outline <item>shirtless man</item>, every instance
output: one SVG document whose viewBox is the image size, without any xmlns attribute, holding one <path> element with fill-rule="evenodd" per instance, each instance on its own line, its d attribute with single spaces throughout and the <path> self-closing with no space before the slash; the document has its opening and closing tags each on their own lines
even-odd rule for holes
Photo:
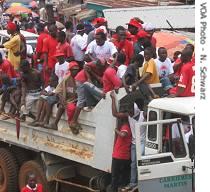
<svg viewBox="0 0 210 192">
<path fill-rule="evenodd" d="M 40 97 L 40 93 L 42 89 L 43 83 L 41 75 L 41 73 L 35 69 L 31 68 L 29 62 L 26 60 L 22 60 L 20 66 L 21 72 L 21 84 L 22 88 L 21 93 L 22 91 L 21 104 L 21 118 L 24 122 L 27 115 L 28 116 L 34 119 L 35 119 L 35 116 L 31 113 L 32 106 Z"/>
</svg>

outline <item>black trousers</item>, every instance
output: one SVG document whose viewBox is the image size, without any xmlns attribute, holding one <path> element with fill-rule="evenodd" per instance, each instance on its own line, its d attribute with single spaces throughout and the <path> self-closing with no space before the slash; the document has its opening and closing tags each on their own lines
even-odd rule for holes
<svg viewBox="0 0 210 192">
<path fill-rule="evenodd" d="M 112 169 L 111 173 L 112 175 L 112 179 L 111 183 L 110 192 L 116 192 L 118 191 L 118 187 L 122 186 L 122 187 L 127 185 L 129 183 L 130 177 L 130 164 L 131 164 L 130 160 L 117 159 L 113 158 L 112 161 Z"/>
</svg>

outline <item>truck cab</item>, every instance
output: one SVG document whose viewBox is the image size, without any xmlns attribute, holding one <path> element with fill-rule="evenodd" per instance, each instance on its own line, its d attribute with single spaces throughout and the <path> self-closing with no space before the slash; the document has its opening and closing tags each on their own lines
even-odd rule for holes
<svg viewBox="0 0 210 192">
<path fill-rule="evenodd" d="M 148 192 L 152 191 L 161 192 L 178 192 L 183 191 L 188 192 L 192 192 L 194 188 L 194 137 L 193 135 L 194 131 L 195 113 L 194 104 L 195 100 L 194 97 L 187 97 L 183 98 L 165 98 L 155 99 L 150 102 L 148 106 L 147 119 L 146 121 L 136 125 L 136 142 L 137 156 L 138 178 L 138 190 L 141 192 Z M 146 137 L 143 152 L 140 146 L 140 130 L 141 126 L 146 126 Z"/>
</svg>

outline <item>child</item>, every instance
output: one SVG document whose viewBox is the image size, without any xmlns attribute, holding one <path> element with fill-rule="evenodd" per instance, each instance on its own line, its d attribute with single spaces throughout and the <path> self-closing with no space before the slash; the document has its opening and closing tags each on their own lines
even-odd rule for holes
<svg viewBox="0 0 210 192">
<path fill-rule="evenodd" d="M 129 65 L 122 79 L 123 85 L 125 88 L 127 93 L 130 93 L 130 91 L 129 87 L 132 85 L 133 85 L 139 81 L 139 79 L 141 79 L 140 75 L 139 70 L 142 66 L 144 61 L 144 57 L 140 54 L 138 55 L 136 55 L 133 60 L 133 63 Z M 140 82 L 137 86 L 139 87 L 139 89 L 143 95 L 144 95 L 147 100 L 151 100 L 153 98 L 157 98 L 158 96 L 154 93 L 152 89 L 148 84 L 144 82 Z M 135 90 L 134 87 L 133 90 Z"/>
<path fill-rule="evenodd" d="M 55 53 L 55 57 L 56 57 L 58 62 L 55 65 L 55 73 L 58 78 L 58 83 L 60 83 L 62 81 L 69 71 L 69 63 L 65 61 L 65 57 L 64 53 L 57 50 L 56 55 Z"/>
<path fill-rule="evenodd" d="M 20 78 L 17 78 L 16 83 L 16 88 L 11 92 L 10 97 L 10 101 L 11 105 L 10 112 L 8 112 L 12 115 L 10 116 L 15 116 L 16 113 L 19 114 L 20 107 L 21 95 L 21 82 Z"/>
<path fill-rule="evenodd" d="M 2 86 L 0 90 L 0 96 L 2 93 L 1 102 L 0 113 L 4 113 L 5 111 L 4 109 L 6 102 L 10 102 L 10 95 L 12 91 L 16 88 L 16 78 L 9 78 L 7 74 L 4 74 L 1 76 Z"/>
<path fill-rule="evenodd" d="M 48 97 L 53 96 L 54 96 L 54 91 L 58 83 L 58 78 L 54 75 L 55 76 L 51 76 L 49 80 L 49 85 L 41 92 L 41 96 L 38 102 L 38 107 L 36 119 L 31 123 L 28 125 L 35 126 L 40 126 L 41 122 L 43 121 L 46 114 L 46 104 Z"/>
</svg>

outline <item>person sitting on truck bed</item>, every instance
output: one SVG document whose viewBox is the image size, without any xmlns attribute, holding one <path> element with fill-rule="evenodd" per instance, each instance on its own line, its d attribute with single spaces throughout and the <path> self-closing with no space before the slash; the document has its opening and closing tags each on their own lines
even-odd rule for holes
<svg viewBox="0 0 210 192">
<path fill-rule="evenodd" d="M 169 89 L 173 87 L 172 82 L 174 82 L 174 73 L 173 66 L 170 59 L 167 56 L 167 51 L 165 47 L 161 47 L 159 48 L 158 49 L 158 58 L 156 59 L 155 60 L 159 75 L 160 81 L 164 90 L 168 91 Z"/>
<path fill-rule="evenodd" d="M 144 50 L 144 54 L 145 62 L 143 66 L 142 77 L 140 74 L 141 78 L 139 80 L 132 84 L 132 90 L 135 90 L 137 86 L 139 86 L 140 83 L 144 82 L 148 84 L 152 84 L 159 83 L 159 77 L 156 65 L 154 59 L 152 58 L 154 49 L 152 47 L 148 47 Z"/>
<path fill-rule="evenodd" d="M 145 108 L 145 111 L 140 111 L 136 103 L 132 103 L 134 104 L 131 104 L 130 109 L 128 113 L 122 112 L 118 112 L 115 117 L 119 118 L 120 119 L 128 119 L 129 125 L 131 129 L 132 136 L 131 153 L 131 166 L 130 181 L 129 185 L 128 185 L 122 189 L 122 191 L 126 191 L 136 187 L 137 183 L 137 173 L 136 154 L 136 143 L 135 128 L 135 124 L 138 123 L 142 122 L 146 120 L 146 115 L 147 113 Z M 144 155 L 145 144 L 146 132 L 146 128 L 142 126 L 140 129 L 140 136 L 141 150 L 141 154 Z M 115 98 L 116 97 L 112 96 L 112 100 L 114 103 Z"/>
<path fill-rule="evenodd" d="M 98 96 L 103 97 L 105 97 L 104 96 L 103 92 L 98 89 L 92 82 L 92 77 L 95 77 L 99 84 L 102 83 L 102 78 L 104 71 L 105 64 L 101 64 L 104 62 L 101 58 L 101 60 L 98 59 L 97 61 L 90 62 L 84 65 L 84 69 L 81 70 L 75 77 L 76 84 L 77 90 L 77 97 L 78 95 L 76 111 L 75 112 L 72 120 L 70 124 L 70 127 L 75 130 L 77 129 L 78 131 L 80 128 L 80 126 L 78 122 L 77 121 L 80 113 L 83 107 L 84 108 L 86 105 L 86 100 L 85 89 L 85 85 L 88 86 L 87 83 L 95 89 L 92 90 L 96 92 L 96 88 L 97 90 Z M 94 105 L 98 103 L 97 102 L 101 99 L 97 100 L 95 99 L 94 101 Z M 93 103 L 93 98 L 91 101 L 91 106 Z M 89 100 L 88 100 L 89 102 L 91 98 L 87 96 Z"/>
<path fill-rule="evenodd" d="M 0 90 L 0 96 L 2 93 L 1 102 L 0 113 L 5 113 L 5 112 L 4 108 L 6 103 L 9 102 L 10 102 L 10 95 L 12 92 L 16 87 L 16 78 L 11 78 L 6 74 L 2 74 L 4 75 L 1 75 L 2 86 Z"/>
<path fill-rule="evenodd" d="M 26 116 L 32 117 L 30 118 L 35 119 L 35 116 L 31 113 L 32 106 L 35 102 L 39 100 L 41 91 L 42 89 L 43 83 L 41 75 L 41 73 L 35 69 L 30 67 L 30 63 L 26 60 L 22 60 L 20 65 L 21 73 L 22 71 L 21 78 L 22 93 L 21 102 L 21 120 L 25 122 Z"/>
<path fill-rule="evenodd" d="M 129 65 L 122 79 L 123 85 L 124 86 L 127 93 L 130 93 L 129 86 L 133 84 L 139 80 L 140 78 L 139 74 L 139 70 L 142 66 L 144 61 L 144 58 L 140 53 L 133 58 L 133 63 Z M 152 98 L 156 98 L 157 96 L 153 91 L 151 87 L 146 83 L 145 82 L 141 82 L 138 86 L 140 91 L 144 95 L 147 100 L 151 100 Z"/>
<path fill-rule="evenodd" d="M 179 81 L 176 87 L 171 89 L 170 92 L 170 97 L 177 97 L 175 96 L 182 97 L 195 96 L 195 63 L 196 62 L 192 61 L 192 57 L 193 53 L 192 50 L 188 49 L 184 49 L 182 52 L 181 57 L 181 61 L 183 64 L 182 69 L 181 67 L 180 77 Z"/>
<path fill-rule="evenodd" d="M 75 77 L 79 71 L 80 69 L 79 64 L 75 61 L 71 61 L 69 65 L 69 69 L 70 73 L 59 83 L 55 90 L 55 94 L 57 95 L 59 99 L 58 104 L 58 111 L 57 111 L 55 119 L 53 123 L 48 125 L 44 125 L 44 127 L 51 129 L 58 130 L 58 122 L 59 122 L 61 117 L 65 110 L 66 108 L 67 110 L 68 120 L 69 124 L 72 119 L 74 112 L 75 114 L 77 96 L 76 93 Z M 70 127 L 72 132 L 75 134 L 79 133 L 78 132 L 78 129 L 75 129 Z M 47 104 L 47 110 L 50 106 L 50 104 L 48 101 Z"/>
<path fill-rule="evenodd" d="M 47 99 L 49 96 L 55 96 L 55 95 L 54 91 L 58 83 L 58 79 L 56 75 L 54 75 L 50 77 L 49 81 L 49 85 L 43 90 L 42 90 L 40 98 L 38 101 L 38 107 L 37 111 L 36 118 L 32 123 L 29 123 L 29 125 L 34 126 L 42 126 L 42 122 L 43 122 L 46 115 L 47 115 L 46 111 Z M 50 110 L 50 114 L 51 116 L 51 112 Z M 56 98 L 55 99 L 57 102 Z M 49 123 L 49 120 L 48 121 Z"/>
<path fill-rule="evenodd" d="M 121 122 L 118 128 L 115 129 L 116 136 L 116 140 L 114 145 L 112 157 L 112 167 L 111 171 L 112 177 L 111 184 L 108 189 L 107 192 L 117 192 L 119 187 L 122 186 L 126 186 L 129 182 L 130 164 L 131 148 L 131 144 L 132 136 L 130 126 L 129 128 L 128 118 L 121 119 L 117 116 L 120 115 L 120 112 L 117 112 L 114 92 L 112 91 L 110 95 L 112 99 L 112 113 L 114 117 L 117 117 L 118 121 L 120 121 Z M 128 114 L 128 109 L 123 112 L 127 112 Z"/>
<path fill-rule="evenodd" d="M 43 188 L 42 184 L 37 183 L 37 179 L 35 174 L 31 173 L 30 173 L 28 177 L 28 181 L 26 186 L 21 189 L 21 192 L 43 192 Z"/>
</svg>

